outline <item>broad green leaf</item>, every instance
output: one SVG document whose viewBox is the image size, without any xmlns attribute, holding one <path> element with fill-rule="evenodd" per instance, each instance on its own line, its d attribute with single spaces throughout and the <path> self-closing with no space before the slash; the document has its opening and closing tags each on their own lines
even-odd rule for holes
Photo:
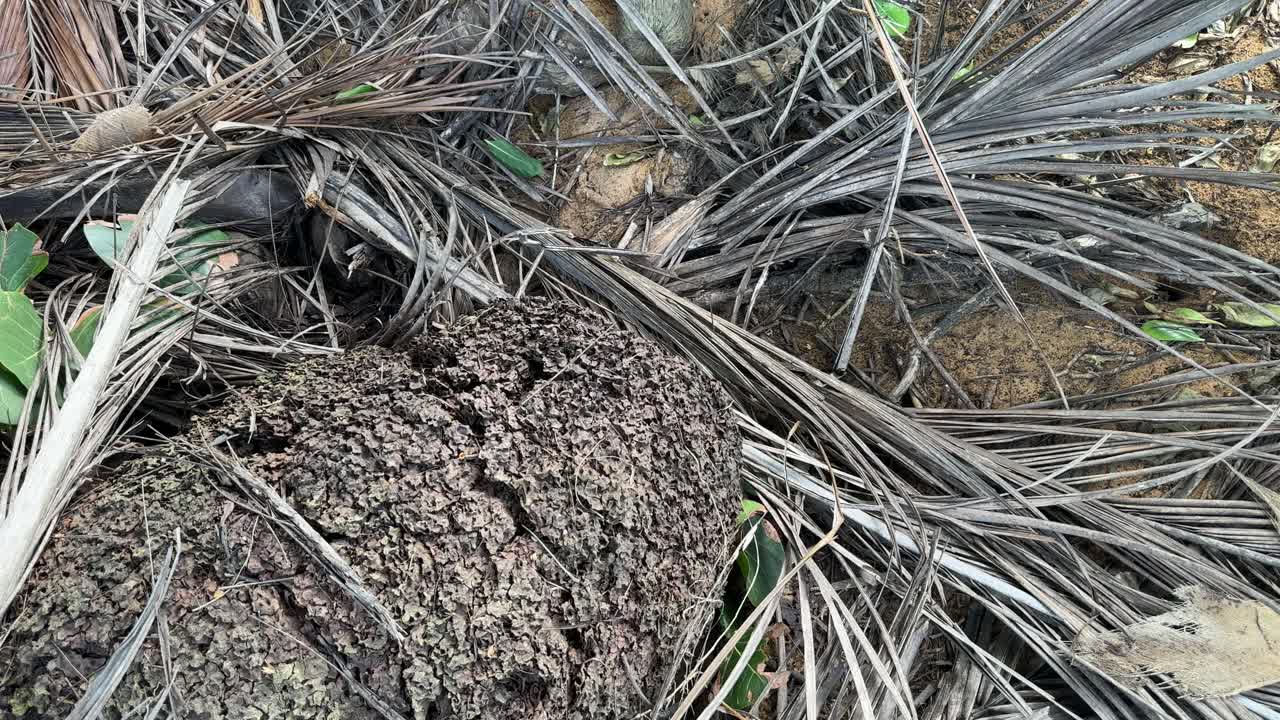
<svg viewBox="0 0 1280 720">
<path fill-rule="evenodd" d="M 1199 37 L 1199 32 L 1190 35 L 1174 43 L 1173 47 L 1181 49 L 1189 49 L 1193 47 L 1197 44 Z"/>
<path fill-rule="evenodd" d="M 212 252 L 223 250 L 229 241 L 227 233 L 219 229 L 209 229 L 187 238 L 180 242 L 173 250 L 172 262 L 178 265 L 179 269 L 165 274 L 157 283 L 160 287 L 172 287 L 188 280 L 197 281 L 211 273 L 217 257 L 211 257 Z"/>
<path fill-rule="evenodd" d="M 1167 343 L 1176 342 L 1203 342 L 1202 338 L 1191 328 L 1176 323 L 1160 320 L 1152 320 L 1143 324 L 1140 329 L 1146 334 L 1153 338 Z"/>
<path fill-rule="evenodd" d="M 351 88 L 341 91 L 335 96 L 335 100 L 340 103 L 358 100 L 361 96 L 375 91 L 379 89 L 375 85 L 368 83 L 361 83 Z"/>
<path fill-rule="evenodd" d="M 742 509 L 735 521 L 736 525 L 741 525 L 754 515 L 763 515 L 767 509 L 760 503 L 749 499 L 741 499 L 741 505 Z"/>
<path fill-rule="evenodd" d="M 603 161 L 603 165 L 607 167 L 617 167 L 630 165 L 646 158 L 648 154 L 641 152 L 632 152 L 630 153 L 611 153 L 606 155 Z"/>
<path fill-rule="evenodd" d="M 1277 322 L 1259 310 L 1245 303 L 1239 302 L 1226 302 L 1217 306 L 1223 313 L 1227 320 L 1233 324 L 1250 327 L 1264 328 L 1277 326 Z M 1261 303 L 1257 305 L 1280 319 L 1280 305 L 1274 304 Z"/>
<path fill-rule="evenodd" d="M 30 387 L 35 379 L 42 342 L 43 322 L 30 299 L 18 292 L 0 292 L 0 367 L 13 374 L 24 387 Z"/>
<path fill-rule="evenodd" d="M 745 581 L 746 595 L 753 605 L 759 606 L 776 587 L 782 575 L 785 561 L 783 545 L 770 534 L 771 529 L 761 517 L 755 517 L 747 522 L 748 534 L 751 540 L 737 558 L 737 564 L 740 572 Z"/>
<path fill-rule="evenodd" d="M 707 122 L 705 121 L 699 116 L 695 114 L 695 115 L 688 115 L 688 121 L 691 126 L 695 128 L 701 128 L 707 126 Z"/>
<path fill-rule="evenodd" d="M 504 139 L 490 139 L 485 141 L 485 146 L 494 159 L 520 177 L 529 178 L 541 176 L 543 172 L 543 167 L 540 161 L 530 156 L 517 146 Z"/>
<path fill-rule="evenodd" d="M 1223 324 L 1205 316 L 1197 310 L 1183 307 L 1174 310 L 1168 314 L 1169 318 L 1176 321 L 1194 324 L 1221 325 Z"/>
<path fill-rule="evenodd" d="M 21 291 L 27 283 L 48 265 L 48 254 L 34 249 L 39 240 L 36 235 L 20 224 L 15 224 L 8 230 L 0 233 L 0 291 Z"/>
<path fill-rule="evenodd" d="M 889 0 L 874 0 L 874 5 L 887 34 L 892 37 L 899 38 L 905 35 L 910 26 L 910 13 L 905 7 Z"/>
<path fill-rule="evenodd" d="M 0 369 L 0 425 L 12 426 L 17 424 L 21 414 L 26 395 L 26 390 L 11 373 Z"/>
<path fill-rule="evenodd" d="M 745 595 L 745 581 L 740 573 L 732 573 L 729 577 L 718 615 L 719 624 L 724 631 L 731 631 L 735 629 L 750 615 L 754 608 Z"/>
<path fill-rule="evenodd" d="M 124 249 L 133 226 L 133 221 L 126 220 L 120 222 L 118 227 L 113 224 L 96 221 L 88 223 L 84 226 L 83 231 L 91 247 L 100 258 L 110 266 L 120 255 Z"/>
<path fill-rule="evenodd" d="M 24 290 L 26 286 L 32 279 L 40 274 L 48 266 L 49 260 L 49 254 L 43 251 L 37 251 L 32 253 L 19 271 L 18 276 L 21 280 L 14 289 L 20 291 Z M 0 290 L 5 290 L 10 289 L 6 286 L 0 286 Z"/>
<path fill-rule="evenodd" d="M 87 356 L 92 347 L 102 315 L 102 306 L 89 309 L 84 313 L 70 330 L 70 336 L 75 346 L 83 358 Z"/>
<path fill-rule="evenodd" d="M 768 659 L 762 642 L 750 655 L 750 659 L 725 699 L 725 704 L 732 708 L 742 711 L 748 710 L 769 689 L 769 681 L 760 673 Z M 747 646 L 750 638 L 744 636 L 730 652 L 721 668 L 720 679 L 723 684 L 740 659 L 747 651 Z"/>
</svg>

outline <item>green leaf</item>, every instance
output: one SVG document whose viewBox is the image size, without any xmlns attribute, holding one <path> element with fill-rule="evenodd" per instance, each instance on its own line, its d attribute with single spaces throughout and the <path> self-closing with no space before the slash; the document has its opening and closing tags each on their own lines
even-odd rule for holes
<svg viewBox="0 0 1280 720">
<path fill-rule="evenodd" d="M 160 287 L 172 287 L 186 281 L 198 281 L 208 275 L 212 271 L 216 258 L 210 257 L 212 251 L 224 249 L 229 241 L 229 237 L 226 232 L 216 228 L 200 232 L 183 240 L 173 248 L 172 262 L 179 268 L 163 276 L 157 283 Z"/>
<path fill-rule="evenodd" d="M 755 517 L 747 522 L 748 535 L 751 539 L 737 558 L 737 565 L 746 585 L 746 595 L 753 605 L 759 606 L 776 587 L 782 575 L 785 562 L 783 545 L 771 534 L 771 529 L 762 517 Z"/>
<path fill-rule="evenodd" d="M 742 499 L 741 504 L 742 510 L 737 517 L 735 523 L 737 525 L 741 525 L 754 515 L 762 515 L 767 511 L 761 503 L 747 499 Z"/>
<path fill-rule="evenodd" d="M 1173 47 L 1181 49 L 1189 49 L 1193 47 L 1197 44 L 1199 36 L 1198 32 L 1190 35 L 1174 43 Z"/>
<path fill-rule="evenodd" d="M 70 336 L 75 346 L 83 358 L 87 356 L 92 347 L 102 315 L 102 306 L 89 309 L 84 313 L 70 330 Z"/>
<path fill-rule="evenodd" d="M 1152 320 L 1143 324 L 1140 329 L 1146 334 L 1153 338 L 1167 343 L 1172 342 L 1203 342 L 1202 338 L 1192 329 L 1177 323 L 1159 320 Z"/>
<path fill-rule="evenodd" d="M 95 221 L 88 223 L 83 227 L 83 231 L 92 249 L 103 261 L 110 265 L 117 259 L 124 249 L 133 226 L 133 221 L 126 220 L 120 222 L 118 227 L 112 224 Z"/>
<path fill-rule="evenodd" d="M 688 121 L 691 126 L 695 128 L 701 128 L 706 126 L 708 124 L 699 116 L 695 114 L 688 116 Z"/>
<path fill-rule="evenodd" d="M 747 664 L 723 702 L 730 707 L 742 711 L 750 709 L 754 704 L 769 688 L 769 682 L 760 672 L 767 660 L 763 642 L 751 654 Z M 720 679 L 723 684 L 729 675 L 742 656 L 746 654 L 749 637 L 743 636 L 729 654 L 720 669 Z"/>
<path fill-rule="evenodd" d="M 20 270 L 19 275 L 22 279 L 15 289 L 21 291 L 25 289 L 27 283 L 32 279 L 40 274 L 49 265 L 49 254 L 43 251 L 36 251 L 31 254 Z M 0 287 L 0 291 L 10 289 L 7 287 Z"/>
<path fill-rule="evenodd" d="M 30 387 L 35 380 L 40 350 L 42 345 L 43 323 L 31 300 L 20 292 L 0 292 L 0 367 L 13 374 L 24 387 Z"/>
<path fill-rule="evenodd" d="M 1224 314 L 1227 320 L 1233 324 L 1250 327 L 1264 328 L 1277 326 L 1277 322 L 1259 310 L 1245 303 L 1239 302 L 1227 302 L 1217 306 Z M 1259 303 L 1258 305 L 1277 317 L 1280 317 L 1280 305 L 1275 304 Z"/>
<path fill-rule="evenodd" d="M 10 373 L 0 368 L 0 425 L 12 426 L 18 423 L 26 397 L 26 390 L 18 380 Z"/>
<path fill-rule="evenodd" d="M 36 251 L 35 247 L 39 240 L 36 235 L 20 224 L 15 224 L 8 230 L 0 233 L 0 291 L 21 291 L 30 280 L 41 272 L 48 265 L 48 254 L 41 251 Z"/>
<path fill-rule="evenodd" d="M 952 80 L 957 81 L 961 80 L 972 72 L 976 67 L 976 61 L 970 61 L 968 64 L 955 71 L 952 76 Z"/>
<path fill-rule="evenodd" d="M 1191 308 L 1182 307 L 1174 310 L 1168 314 L 1169 318 L 1176 321 L 1194 324 L 1219 325 L 1223 324 L 1205 316 L 1201 313 Z"/>
<path fill-rule="evenodd" d="M 899 38 L 905 35 L 910 26 L 910 13 L 905 7 L 889 0 L 874 0 L 874 5 L 887 34 L 892 37 Z"/>
<path fill-rule="evenodd" d="M 362 83 L 348 89 L 340 92 L 335 96 L 335 100 L 340 103 L 356 101 L 361 96 L 378 90 L 378 87 L 369 83 Z"/>
<path fill-rule="evenodd" d="M 609 153 L 604 157 L 603 164 L 606 167 L 617 167 L 630 165 L 646 158 L 648 154 L 641 152 L 633 152 L 629 153 Z"/>
<path fill-rule="evenodd" d="M 486 148 L 497 161 L 520 177 L 529 178 L 541 176 L 543 172 L 543 167 L 540 161 L 530 156 L 517 146 L 504 139 L 490 139 L 485 141 Z"/>
</svg>

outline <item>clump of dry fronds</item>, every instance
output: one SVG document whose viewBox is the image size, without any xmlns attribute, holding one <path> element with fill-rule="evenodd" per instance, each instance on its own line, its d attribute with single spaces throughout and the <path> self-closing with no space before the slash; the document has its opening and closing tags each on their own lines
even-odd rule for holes
<svg viewBox="0 0 1280 720">
<path fill-rule="evenodd" d="M 1279 52 L 1155 85 L 1128 78 L 1135 65 L 1247 3 L 1243 0 L 1100 0 L 1094 3 L 990 0 L 957 38 L 932 27 L 903 44 L 890 43 L 866 6 L 811 0 L 763 0 L 736 50 L 717 60 L 649 69 L 636 63 L 579 0 L 486 7 L 490 25 L 460 45 L 450 5 L 376 2 L 106 4 L 10 0 L 1 14 L 0 83 L 14 86 L 0 100 L 0 199 L 36 197 L 71 209 L 48 214 L 62 230 L 112 198 L 168 197 L 172 180 L 214 166 L 275 175 L 269 186 L 351 235 L 346 272 L 380 257 L 391 281 L 374 330 L 339 334 L 319 272 L 291 282 L 293 303 L 315 307 L 314 326 L 284 343 L 281 328 L 249 321 L 218 295 L 187 307 L 186 324 L 124 343 L 109 387 L 89 396 L 98 424 L 63 465 L 71 479 L 40 510 L 19 569 L 23 570 L 77 477 L 105 453 L 128 410 L 147 394 L 160 358 L 219 387 L 251 379 L 276 349 L 295 354 L 371 340 L 392 341 L 535 284 L 595 305 L 684 354 L 729 388 L 741 413 L 748 484 L 781 532 L 790 563 L 786 580 L 738 632 L 759 641 L 774 622 L 789 622 L 792 636 L 767 635 L 775 667 L 790 671 L 767 701 L 778 717 L 997 717 L 1203 718 L 1280 716 L 1280 694 L 1254 687 L 1225 698 L 1190 698 L 1165 676 L 1119 679 L 1073 654 L 1081 634 L 1114 632 L 1173 608 L 1182 587 L 1201 586 L 1243 601 L 1276 606 L 1280 539 L 1268 495 L 1277 485 L 1276 397 L 1252 397 L 1219 371 L 1235 398 L 1107 410 L 1073 397 L 1015 410 L 906 409 L 809 365 L 750 331 L 754 293 L 773 267 L 862 266 L 840 357 L 848 361 L 872 286 L 895 298 L 906 258 L 928 258 L 976 299 L 963 313 L 996 297 L 1016 313 L 1005 285 L 1020 277 L 1051 289 L 1186 362 L 1192 378 L 1211 371 L 1084 293 L 1072 271 L 1086 270 L 1138 288 L 1155 289 L 1154 277 L 1190 282 L 1247 305 L 1280 301 L 1280 270 L 1236 250 L 1149 219 L 1132 178 L 1153 177 L 1275 189 L 1280 175 L 1132 163 L 1125 150 L 1199 148 L 1192 140 L 1231 141 L 1207 121 L 1274 122 L 1270 106 L 1219 92 L 1199 99 L 1195 92 L 1279 57 Z M 563 143 L 540 179 L 519 178 L 486 154 L 484 140 L 513 136 L 543 70 L 583 74 L 554 49 L 553 32 L 584 47 L 598 72 L 650 121 L 633 139 L 678 149 L 696 159 L 695 194 L 683 208 L 645 228 L 625 253 L 556 231 L 543 212 L 574 174 L 574 144 Z M 719 683 L 726 645 L 708 640 L 701 662 L 676 672 L 654 710 L 673 718 L 712 715 L 741 667 Z M 121 147 L 75 147 L 97 113 L 126 105 L 149 108 L 152 138 Z M 49 440 L 52 405 L 31 411 L 0 494 L 9 516 Z M 732 88 L 716 79 L 765 60 L 770 76 Z M 52 289 L 46 302 L 64 317 L 85 302 L 68 294 L 74 285 Z M 693 301 L 711 291 L 734 300 L 727 320 Z M 699 111 L 692 118 L 668 95 L 670 77 L 683 84 Z M 1113 177 L 1104 194 L 1071 187 L 1073 177 Z M 1213 496 L 1160 498 L 1158 490 L 1212 486 Z M 216 205 L 228 176 L 186 199 Z M 263 229 L 280 246 L 293 231 L 286 222 Z M 56 351 L 43 360 L 50 378 L 65 370 Z M 514 283 L 497 256 L 525 263 Z M 1005 52 L 983 52 L 1012 33 Z"/>
</svg>

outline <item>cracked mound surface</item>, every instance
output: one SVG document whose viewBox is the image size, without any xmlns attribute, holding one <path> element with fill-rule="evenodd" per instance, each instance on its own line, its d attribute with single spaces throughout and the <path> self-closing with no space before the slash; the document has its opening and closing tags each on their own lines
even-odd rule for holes
<svg viewBox="0 0 1280 720">
<path fill-rule="evenodd" d="M 397 619 L 410 640 L 400 648 L 271 522 L 243 508 L 200 467 L 170 451 L 127 464 L 66 513 L 14 613 L 11 634 L 0 650 L 0 717 L 63 717 L 126 633 L 145 602 L 152 577 L 176 526 L 182 530 L 183 550 L 162 616 L 112 700 L 108 717 L 120 717 L 172 687 L 167 701 L 186 718 L 379 718 L 339 668 L 391 709 L 411 718 L 622 718 L 643 711 L 679 655 L 678 638 L 689 622 L 710 617 L 719 570 L 727 559 L 737 498 L 738 439 L 726 396 L 693 368 L 631 333 L 606 329 L 604 320 L 567 305 L 527 302 L 494 307 L 400 353 L 371 349 L 301 365 L 260 385 L 198 423 L 195 433 L 227 438 L 251 471 L 277 488 L 348 561 Z"/>
</svg>

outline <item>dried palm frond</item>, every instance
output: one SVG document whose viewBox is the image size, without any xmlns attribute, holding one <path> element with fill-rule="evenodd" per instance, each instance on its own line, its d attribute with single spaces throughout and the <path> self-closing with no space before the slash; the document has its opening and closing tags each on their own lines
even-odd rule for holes
<svg viewBox="0 0 1280 720">
<path fill-rule="evenodd" d="M 891 285 L 907 254 L 936 257 L 973 298 L 971 309 L 994 297 L 997 285 L 1022 275 L 1137 333 L 1119 314 L 1085 296 L 1068 270 L 1083 269 L 1152 290 L 1150 275 L 1188 280 L 1246 304 L 1280 300 L 1280 271 L 1267 263 L 1145 216 L 1155 207 L 1134 189 L 1135 177 L 1226 183 L 1273 190 L 1280 176 L 1130 163 L 1132 149 L 1190 150 L 1231 136 L 1209 121 L 1274 122 L 1270 108 L 1220 93 L 1196 100 L 1198 89 L 1277 57 L 1277 52 L 1172 82 L 1144 83 L 1125 78 L 1133 66 L 1213 20 L 1241 9 L 1245 0 L 990 1 L 950 47 L 942 26 L 914 38 L 908 54 L 857 10 L 837 2 L 764 0 L 747 47 L 697 65 L 659 51 L 666 67 L 641 67 L 579 0 L 539 4 L 535 23 L 519 4 L 489 6 L 489 24 L 470 45 L 451 32 L 455 18 L 435 3 L 126 3 L 117 8 L 129 92 L 84 96 L 81 113 L 60 103 L 48 60 L 54 41 L 33 44 L 29 89 L 49 96 L 0 105 L 0 209 L 5 197 L 37 196 L 63 222 L 145 195 L 178 157 L 184 165 L 273 173 L 267 193 L 349 232 L 354 246 L 337 254 L 348 275 L 372 255 L 390 259 L 384 285 L 391 310 L 357 340 L 395 341 L 507 294 L 498 254 L 530 266 L 514 295 L 536 280 L 574 295 L 664 343 L 725 385 L 741 413 L 747 485 L 784 538 L 790 570 L 769 598 L 733 633 L 691 636 L 697 659 L 673 667 L 655 714 L 711 717 L 747 662 L 724 666 L 734 642 L 767 642 L 772 651 L 777 717 L 1247 718 L 1280 716 L 1280 694 L 1261 688 L 1223 699 L 1184 698 L 1165 676 L 1134 683 L 1074 655 L 1080 632 L 1115 632 L 1175 606 L 1188 584 L 1274 605 L 1280 534 L 1264 496 L 1278 481 L 1277 398 L 1241 395 L 1192 405 L 1150 402 L 1151 386 L 1006 410 L 904 409 L 810 365 L 690 299 L 726 292 L 741 309 L 772 266 L 862 263 L 844 345 L 857 342 L 860 317 L 873 283 Z M 645 118 L 631 136 L 696 156 L 705 176 L 695 177 L 696 192 L 657 235 L 661 251 L 643 259 L 566 236 L 546 220 L 592 138 L 547 143 L 554 152 L 542 179 L 519 178 L 487 155 L 485 140 L 512 136 L 540 73 L 558 69 L 609 110 L 588 76 L 606 78 Z M 271 265 L 247 266 L 199 294 L 145 287 L 149 298 L 164 302 L 134 319 L 105 392 L 90 394 L 96 419 L 64 465 L 68 477 L 19 534 L 25 548 L 1 589 L 11 594 L 74 480 L 107 449 L 164 358 L 174 377 L 245 382 L 273 361 L 340 345 L 332 313 L 288 343 L 235 306 L 263 275 L 291 277 Z M 150 107 L 159 138 L 68 162 L 66 153 L 108 97 Z M 49 402 L 32 403 L 0 489 L 1 510 L 24 507 L 55 421 Z M 70 63 L 71 80 L 93 92 L 111 90 L 112 55 Z M 52 311 L 65 324 L 102 291 L 73 281 L 53 293 Z M 74 367 L 65 341 L 46 359 L 45 388 L 62 387 Z M 1203 368 L 1157 381 L 1158 388 L 1211 374 L 1238 388 L 1234 377 L 1256 365 Z M 299 280 L 290 297 L 324 307 L 324 284 Z M 668 92 L 670 77 L 694 97 L 696 125 Z M 1072 186 L 1078 176 L 1110 176 L 1105 197 Z M 983 53 L 1028 17 L 1036 19 L 1004 52 Z M 224 176 L 200 198 L 212 212 L 233 179 Z M 589 68 L 555 49 L 568 38 L 590 58 Z M 749 83 L 729 88 L 721 75 L 747 71 Z"/>
<path fill-rule="evenodd" d="M 1198 584 L 1238 597 L 1274 603 L 1277 532 L 1259 501 L 1159 501 L 1134 494 L 1211 485 L 1226 492 L 1275 463 L 1275 398 L 1245 398 L 1194 411 L 1160 407 L 1130 410 L 918 411 L 909 417 L 676 296 L 746 283 L 781 262 L 857 260 L 891 234 L 906 251 L 947 253 L 971 283 L 983 279 L 970 242 L 922 150 L 903 143 L 908 113 L 893 105 L 876 70 L 895 60 L 875 54 L 868 28 L 835 8 L 797 3 L 767 42 L 801 42 L 824 66 L 783 86 L 763 117 L 735 134 L 733 123 L 716 124 L 724 152 L 751 141 L 759 161 L 706 188 L 692 226 L 663 255 L 659 281 L 593 255 L 545 251 L 542 262 L 584 288 L 610 312 L 672 345 L 727 385 L 751 420 L 746 454 L 757 493 L 772 500 L 771 510 L 798 523 L 797 548 L 816 541 L 825 525 L 805 519 L 839 511 L 850 530 L 840 538 L 850 557 L 881 576 L 894 603 L 908 599 L 905 574 L 935 572 L 946 593 L 925 603 L 926 637 L 941 637 L 964 654 L 928 711 L 932 718 L 995 712 L 1107 717 L 1213 717 L 1276 712 L 1275 700 L 1262 692 L 1230 700 L 1190 700 L 1153 680 L 1136 692 L 1100 671 L 1071 663 L 1073 638 L 1086 628 L 1118 628 L 1168 608 L 1176 588 Z M 982 70 L 990 80 L 955 78 L 983 41 L 1012 19 L 1016 4 L 991 2 L 957 49 L 921 69 L 918 103 L 946 168 L 976 234 L 997 267 L 1041 282 L 1137 333 L 1137 328 L 1059 279 L 1058 268 L 1069 262 L 1148 288 L 1139 271 L 1186 279 L 1247 302 L 1277 300 L 1276 268 L 1226 247 L 1146 219 L 1110 199 L 1008 177 L 1117 173 L 1220 182 L 1272 189 L 1279 178 L 1258 174 L 1058 160 L 1058 154 L 1181 146 L 1189 136 L 1140 131 L 1115 137 L 1089 137 L 1097 129 L 1233 118 L 1272 122 L 1269 109 L 1249 104 L 1192 101 L 1178 96 L 1270 60 L 1273 54 L 1182 81 L 1153 86 L 1097 85 L 1242 3 L 1116 2 L 1068 7 L 1064 24 L 1026 50 Z M 822 692 L 808 679 L 832 672 L 806 655 L 804 695 L 785 709 L 785 717 L 817 717 L 819 710 L 875 718 L 892 686 L 914 694 L 924 686 L 918 681 L 839 690 L 877 655 L 911 666 L 911 631 L 898 631 L 893 642 L 842 654 L 847 677 Z M 760 126 L 789 126 L 795 97 L 826 98 L 830 123 L 790 147 L 772 148 Z M 634 67 L 601 64 L 618 86 L 670 123 L 673 131 L 652 138 L 670 142 L 689 129 Z M 947 604 L 968 604 L 968 619 L 958 626 Z M 839 628 L 803 626 L 829 644 Z M 564 27 L 591 26 L 579 13 L 564 12 Z M 681 716 L 703 683 L 678 706 Z"/>
<path fill-rule="evenodd" d="M 3 36 L 13 41 L 5 44 L 6 52 L 15 52 L 9 83 L 24 97 L 39 100 L 59 99 L 81 110 L 100 111 L 122 104 L 117 94 L 128 80 L 126 65 L 116 26 L 116 13 L 109 4 L 83 0 L 6 0 L 0 8 L 5 13 Z"/>
<path fill-rule="evenodd" d="M 0 46 L 6 49 L 0 53 L 0 97 L 8 97 L 27 87 L 30 77 L 31 53 L 25 14 L 19 11 L 18 5 L 24 0 L 3 0 L 0 4 Z"/>
</svg>

